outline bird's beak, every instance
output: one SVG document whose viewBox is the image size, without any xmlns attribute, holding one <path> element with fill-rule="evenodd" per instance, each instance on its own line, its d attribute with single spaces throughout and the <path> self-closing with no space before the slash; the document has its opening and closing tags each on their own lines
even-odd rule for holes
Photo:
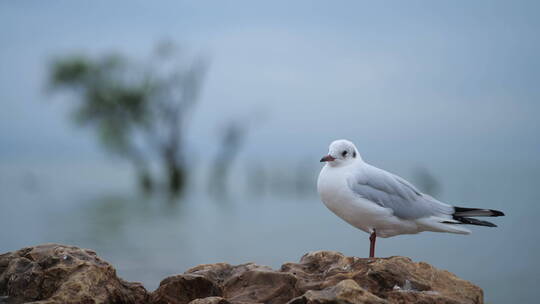
<svg viewBox="0 0 540 304">
<path fill-rule="evenodd" d="M 323 158 L 321 158 L 320 162 L 328 162 L 333 161 L 336 159 L 330 155 L 328 155 L 324 156 Z"/>
</svg>

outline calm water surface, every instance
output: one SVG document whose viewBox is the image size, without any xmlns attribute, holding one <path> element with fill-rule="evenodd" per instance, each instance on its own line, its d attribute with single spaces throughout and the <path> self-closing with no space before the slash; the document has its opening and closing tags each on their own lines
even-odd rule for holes
<svg viewBox="0 0 540 304">
<path fill-rule="evenodd" d="M 313 176 L 313 188 L 301 195 L 293 191 L 273 191 L 263 194 L 235 189 L 227 196 L 217 198 L 205 195 L 204 187 L 194 187 L 183 201 L 170 201 L 164 198 L 146 197 L 133 190 L 128 169 L 93 165 L 75 165 L 19 166 L 5 164 L 0 166 L 0 251 L 5 252 L 40 243 L 55 242 L 75 245 L 93 249 L 116 267 L 120 276 L 131 281 L 140 281 L 150 290 L 154 290 L 165 276 L 182 272 L 200 263 L 228 262 L 236 264 L 250 261 L 278 268 L 284 262 L 297 260 L 306 252 L 316 250 L 336 250 L 348 255 L 364 257 L 368 254 L 368 235 L 347 225 L 328 211 L 319 200 L 314 189 L 316 175 Z M 472 227 L 473 234 L 469 236 L 428 233 L 379 240 L 377 256 L 403 255 L 418 261 L 425 261 L 439 268 L 446 269 L 482 287 L 488 303 L 535 303 L 535 289 L 540 273 L 537 219 L 540 208 L 538 203 L 539 169 L 537 164 L 475 167 L 474 175 L 470 166 L 453 166 L 448 164 L 431 170 L 439 178 L 443 191 L 437 197 L 466 206 L 485 207 L 504 210 L 508 216 L 495 220 L 499 228 Z M 407 170 L 394 170 L 408 179 Z"/>
</svg>

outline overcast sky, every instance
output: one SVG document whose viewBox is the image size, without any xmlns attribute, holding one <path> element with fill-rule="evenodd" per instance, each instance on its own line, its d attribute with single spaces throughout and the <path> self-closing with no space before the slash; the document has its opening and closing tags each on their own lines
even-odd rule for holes
<svg viewBox="0 0 540 304">
<path fill-rule="evenodd" d="M 325 151 L 330 140 L 347 137 L 355 142 L 366 160 L 404 157 L 417 160 L 429 157 L 437 161 L 448 157 L 498 159 L 539 158 L 540 104 L 540 22 L 538 1 L 338 1 L 269 1 L 264 4 L 258 1 L 81 1 L 0 1 L 0 162 L 99 159 L 103 155 L 90 130 L 75 129 L 69 119 L 68 102 L 46 92 L 46 70 L 48 61 L 55 55 L 81 51 L 95 56 L 115 49 L 136 58 L 145 57 L 159 40 L 170 39 L 182 44 L 193 52 L 205 54 L 210 61 L 210 68 L 190 131 L 189 142 L 195 154 L 208 155 L 213 152 L 218 127 L 230 119 L 247 117 L 263 112 L 266 118 L 252 131 L 244 153 L 245 157 L 271 159 L 308 157 L 315 158 Z"/>
</svg>

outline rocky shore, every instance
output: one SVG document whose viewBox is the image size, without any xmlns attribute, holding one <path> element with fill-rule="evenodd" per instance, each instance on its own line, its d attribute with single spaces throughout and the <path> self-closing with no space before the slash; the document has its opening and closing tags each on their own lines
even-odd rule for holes
<svg viewBox="0 0 540 304">
<path fill-rule="evenodd" d="M 277 270 L 251 263 L 236 265 L 222 263 L 198 265 L 181 274 L 165 278 L 154 292 L 149 292 L 139 283 L 128 282 L 118 277 L 113 266 L 100 258 L 92 250 L 57 244 L 46 244 L 26 248 L 0 255 L 0 303 L 100 303 L 203 304 L 278 303 L 301 304 L 344 303 L 483 303 L 483 293 L 481 289 L 447 271 L 438 269 L 426 263 L 416 263 L 405 257 L 377 258 L 373 259 L 348 257 L 336 252 L 326 251 L 311 252 L 303 256 L 298 263 L 285 263 Z"/>
</svg>

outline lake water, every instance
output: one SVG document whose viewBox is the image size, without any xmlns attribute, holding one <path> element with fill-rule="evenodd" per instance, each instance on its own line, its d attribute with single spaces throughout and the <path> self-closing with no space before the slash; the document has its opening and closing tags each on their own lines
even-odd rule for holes
<svg viewBox="0 0 540 304">
<path fill-rule="evenodd" d="M 280 188 L 271 182 L 267 192 L 246 191 L 236 184 L 227 196 L 207 196 L 200 177 L 183 200 L 177 201 L 138 194 L 133 187 L 129 168 L 107 164 L 78 164 L 18 165 L 0 164 L 0 253 L 51 241 L 95 249 L 100 256 L 113 264 L 122 278 L 131 281 L 141 281 L 149 291 L 155 289 L 163 278 L 202 263 L 226 262 L 234 264 L 253 262 L 278 268 L 284 262 L 297 261 L 304 253 L 315 250 L 336 250 L 348 255 L 366 257 L 368 253 L 368 235 L 348 225 L 329 212 L 320 201 L 315 190 L 317 166 L 306 175 L 313 180 L 303 192 Z M 486 207 L 505 211 L 506 217 L 494 219 L 499 228 L 471 227 L 474 233 L 469 236 L 429 233 L 378 240 L 377 256 L 403 255 L 418 261 L 425 261 L 441 269 L 446 269 L 484 288 L 486 303 L 534 303 L 537 299 L 535 287 L 540 277 L 540 253 L 537 219 L 539 213 L 538 192 L 540 177 L 539 165 L 535 163 L 474 165 L 475 164 L 444 164 L 431 170 L 443 189 L 438 198 L 463 206 Z M 409 178 L 407 168 L 394 168 L 404 177 Z"/>
</svg>

